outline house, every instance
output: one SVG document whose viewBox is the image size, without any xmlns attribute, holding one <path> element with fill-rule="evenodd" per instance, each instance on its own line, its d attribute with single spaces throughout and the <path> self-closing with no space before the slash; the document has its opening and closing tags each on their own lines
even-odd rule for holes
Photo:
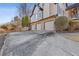
<svg viewBox="0 0 79 59">
<path fill-rule="evenodd" d="M 72 18 L 79 18 L 79 3 L 75 3 L 68 5 L 68 7 L 66 8 L 66 12 L 68 12 L 68 16 Z"/>
<path fill-rule="evenodd" d="M 57 15 L 58 16 L 67 16 L 68 17 L 67 13 L 68 14 L 66 11 L 65 13 L 66 9 L 66 4 L 64 3 L 37 3 L 39 4 L 35 4 L 33 10 L 32 9 L 31 20 L 31 29 L 34 30 L 55 30 L 54 27 L 54 21 Z"/>
</svg>

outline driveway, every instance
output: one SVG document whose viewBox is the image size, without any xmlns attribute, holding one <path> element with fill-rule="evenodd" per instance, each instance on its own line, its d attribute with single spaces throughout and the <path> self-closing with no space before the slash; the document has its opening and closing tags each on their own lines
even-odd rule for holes
<svg viewBox="0 0 79 59">
<path fill-rule="evenodd" d="M 61 35 L 65 33 L 59 34 L 61 33 L 46 32 L 36 31 L 38 32 L 29 31 L 25 31 L 27 32 L 20 32 L 10 33 L 7 37 L 1 50 L 1 53 L 0 54 L 3 56 L 75 56 L 79 55 L 79 50 L 78 52 L 79 48 L 79 42 L 76 42 L 68 39 L 62 36 L 64 35 Z"/>
</svg>

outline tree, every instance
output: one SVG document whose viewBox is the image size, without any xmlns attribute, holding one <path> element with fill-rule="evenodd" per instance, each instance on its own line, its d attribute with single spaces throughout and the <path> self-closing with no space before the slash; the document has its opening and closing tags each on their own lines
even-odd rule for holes
<svg viewBox="0 0 79 59">
<path fill-rule="evenodd" d="M 24 16 L 22 19 L 22 26 L 25 27 L 29 27 L 30 26 L 30 22 L 31 22 L 28 16 Z"/>
<path fill-rule="evenodd" d="M 22 23 L 20 18 L 17 16 L 15 16 L 14 19 L 13 27 L 15 27 L 16 31 L 21 31 L 22 27 L 22 24 L 20 23 Z"/>
<path fill-rule="evenodd" d="M 26 3 L 22 3 L 19 5 L 18 12 L 19 10 L 19 15 L 20 17 L 24 17 L 24 16 L 29 14 L 29 9 Z"/>
<path fill-rule="evenodd" d="M 0 27 L 6 30 L 8 29 L 6 25 L 3 25 Z"/>
</svg>

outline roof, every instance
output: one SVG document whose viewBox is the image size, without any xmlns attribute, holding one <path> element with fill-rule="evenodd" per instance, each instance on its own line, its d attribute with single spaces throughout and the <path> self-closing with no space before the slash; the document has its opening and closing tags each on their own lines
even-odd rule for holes
<svg viewBox="0 0 79 59">
<path fill-rule="evenodd" d="M 30 17 L 32 17 L 33 14 L 36 7 L 36 3 L 33 8 L 32 13 Z"/>
<path fill-rule="evenodd" d="M 78 8 L 79 7 L 79 3 L 74 3 L 76 4 L 73 4 L 67 7 L 66 10 L 69 10 L 74 8 Z"/>
<path fill-rule="evenodd" d="M 43 10 L 44 9 L 39 6 L 40 3 L 36 4 L 35 4 L 33 8 L 32 13 L 30 17 L 32 17 L 32 16 L 34 12 L 36 7 L 38 7 L 42 12 Z"/>
</svg>

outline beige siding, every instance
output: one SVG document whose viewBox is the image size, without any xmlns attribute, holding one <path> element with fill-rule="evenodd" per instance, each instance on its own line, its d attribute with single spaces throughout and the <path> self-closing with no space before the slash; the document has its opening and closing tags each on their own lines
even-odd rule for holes
<svg viewBox="0 0 79 59">
<path fill-rule="evenodd" d="M 41 30 L 45 30 L 44 25 L 45 27 L 45 23 L 43 21 L 41 24 Z"/>
<path fill-rule="evenodd" d="M 58 6 L 59 10 L 58 8 L 58 15 L 61 16 L 67 16 L 68 18 L 68 13 L 66 11 L 66 4 L 64 3 L 59 3 Z"/>
<path fill-rule="evenodd" d="M 49 4 L 47 3 L 45 3 L 44 6 L 43 10 L 44 8 L 43 13 L 43 17 L 44 15 L 43 19 L 44 18 L 49 17 Z"/>
<path fill-rule="evenodd" d="M 66 5 L 64 3 L 60 5 L 62 6 L 61 7 L 63 11 L 65 17 L 66 16 L 67 16 L 66 10 L 64 9 L 66 9 Z"/>
<path fill-rule="evenodd" d="M 54 30 L 54 21 L 49 21 L 51 22 L 46 22 L 45 25 L 45 30 Z"/>
<path fill-rule="evenodd" d="M 65 12 L 65 9 L 66 9 L 66 5 L 62 3 L 62 4 L 59 3 L 59 4 L 54 4 L 54 3 L 44 3 L 44 4 L 40 4 L 40 5 L 43 8 L 43 20 L 42 20 L 42 11 L 39 10 L 39 8 L 37 7 L 35 9 L 33 16 L 31 17 L 31 20 L 32 22 L 36 22 L 37 23 L 37 30 L 54 30 L 54 21 L 53 21 L 55 18 L 51 17 L 52 16 L 56 15 L 57 14 L 62 16 L 68 16 L 68 13 L 67 12 Z M 35 26 L 34 25 L 32 26 L 32 30 L 34 30 L 35 29 Z M 57 9 L 59 9 L 58 11 Z M 40 20 L 39 22 L 38 20 Z M 58 8 L 58 7 L 60 7 Z"/>
<path fill-rule="evenodd" d="M 49 12 L 50 16 L 58 14 L 57 13 L 57 5 L 53 3 L 50 3 L 49 8 Z"/>
<path fill-rule="evenodd" d="M 36 25 L 34 25 L 36 24 L 32 25 L 32 30 L 36 30 Z"/>
<path fill-rule="evenodd" d="M 41 24 L 37 24 L 37 30 L 41 30 Z"/>
</svg>

